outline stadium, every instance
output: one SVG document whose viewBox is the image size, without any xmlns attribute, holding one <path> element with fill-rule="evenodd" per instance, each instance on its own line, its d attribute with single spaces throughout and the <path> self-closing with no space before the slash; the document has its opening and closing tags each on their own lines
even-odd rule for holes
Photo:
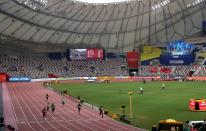
<svg viewBox="0 0 206 131">
<path fill-rule="evenodd" d="M 206 0 L 200 0 L 0 0 L 0 131 L 7 131 L 147 131 L 206 131 L 206 17 Z"/>
</svg>

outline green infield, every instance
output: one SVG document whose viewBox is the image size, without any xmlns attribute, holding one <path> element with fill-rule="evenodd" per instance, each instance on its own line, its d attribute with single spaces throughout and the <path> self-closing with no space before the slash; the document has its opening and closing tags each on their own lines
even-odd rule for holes
<svg viewBox="0 0 206 131">
<path fill-rule="evenodd" d="M 196 99 L 199 98 L 206 98 L 206 83 L 204 82 L 148 82 L 145 84 L 141 82 L 127 82 L 123 83 L 91 83 L 59 84 L 54 84 L 51 86 L 59 90 L 68 89 L 69 94 L 75 97 L 79 96 L 88 103 L 98 106 L 103 105 L 105 109 L 109 110 L 109 115 L 113 114 L 113 113 L 122 115 L 122 111 L 121 106 L 124 105 L 126 106 L 125 110 L 125 114 L 130 118 L 130 104 L 128 92 L 133 91 L 132 100 L 132 104 L 133 118 L 131 118 L 131 124 L 138 127 L 151 130 L 152 125 L 158 124 L 159 120 L 169 119 L 174 119 L 184 122 L 190 120 L 202 120 L 206 118 L 206 112 L 194 112 L 189 110 L 188 107 L 189 99 L 192 98 Z M 144 92 L 143 94 L 138 94 L 140 87 L 142 87 Z M 162 90 L 162 84 L 165 83 L 165 90 Z"/>
</svg>

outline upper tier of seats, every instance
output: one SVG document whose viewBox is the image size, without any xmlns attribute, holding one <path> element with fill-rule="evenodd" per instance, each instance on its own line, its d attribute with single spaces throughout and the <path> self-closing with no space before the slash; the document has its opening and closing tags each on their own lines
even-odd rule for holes
<svg viewBox="0 0 206 131">
<path fill-rule="evenodd" d="M 0 72 L 4 72 L 11 76 L 27 76 L 33 78 L 48 78 L 48 73 L 53 74 L 60 77 L 79 77 L 102 76 L 128 76 L 128 71 L 127 71 L 125 59 L 121 58 L 116 58 L 104 60 L 77 60 L 67 61 L 66 59 L 58 60 L 52 60 L 45 56 L 24 56 L 18 57 L 4 56 L 0 56 Z M 139 71 L 139 76 L 151 76 L 174 77 L 176 76 L 180 77 L 184 77 L 189 75 L 190 71 L 196 72 L 192 75 L 206 75 L 206 66 L 204 66 L 199 64 L 194 65 L 166 66 L 140 66 Z"/>
</svg>

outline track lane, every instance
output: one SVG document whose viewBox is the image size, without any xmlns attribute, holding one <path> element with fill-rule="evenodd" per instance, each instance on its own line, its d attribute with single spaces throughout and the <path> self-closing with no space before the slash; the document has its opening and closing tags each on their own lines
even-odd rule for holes
<svg viewBox="0 0 206 131">
<path fill-rule="evenodd" d="M 76 119 L 71 119 L 71 116 L 68 116 L 68 113 L 66 113 L 62 114 L 62 108 L 58 108 L 63 106 L 59 105 L 61 104 L 58 104 L 58 107 L 55 103 L 56 107 L 56 110 L 54 114 L 52 116 L 49 112 L 49 116 L 53 117 L 54 118 L 56 117 L 62 121 L 60 122 L 64 125 L 66 125 L 67 129 L 67 130 L 82 131 L 82 129 L 92 130 L 92 129 L 82 126 L 81 124 L 77 125 L 73 122 L 73 124 L 70 123 L 70 122 L 75 120 Z M 44 101 L 46 92 L 40 91 L 37 92 L 38 91 L 29 92 L 28 91 L 24 91 L 24 93 L 26 93 L 31 96 L 30 98 L 36 97 L 38 99 L 35 99 L 39 102 L 36 103 L 36 106 L 38 106 L 42 107 L 42 105 L 46 105 L 46 102 L 48 101 Z M 60 99 L 58 102 L 56 101 L 52 101 L 52 102 L 56 103 L 60 103 Z M 21 90 L 26 90 L 24 89 L 28 90 L 25 88 Z M 37 89 L 38 88 L 34 87 L 35 88 Z M 35 92 L 37 93 L 35 95 Z M 72 114 L 70 113 L 69 113 L 70 115 Z M 76 117 L 75 115 L 74 118 Z M 49 102 L 51 103 L 51 101 Z M 57 112 L 59 113 L 56 113 Z"/>
<path fill-rule="evenodd" d="M 17 115 L 18 122 L 18 126 L 20 126 L 21 131 L 28 131 L 29 127 L 31 130 L 42 130 L 57 131 L 55 130 L 67 131 L 71 130 L 72 131 L 144 131 L 141 129 L 117 122 L 106 116 L 103 118 L 100 117 L 99 112 L 95 111 L 92 109 L 85 106 L 82 107 L 81 114 L 79 115 L 76 107 L 78 103 L 74 101 L 69 98 L 66 98 L 66 103 L 64 108 L 61 103 L 62 96 L 59 94 L 53 91 L 43 87 L 40 82 L 32 82 L 30 83 L 10 83 L 8 88 L 15 88 L 13 89 L 9 89 L 10 93 L 12 97 L 12 103 L 16 103 L 14 106 L 15 112 Z M 56 110 L 54 114 L 48 113 L 46 120 L 42 121 L 41 111 L 47 103 L 45 96 L 47 93 L 50 95 L 49 102 L 54 102 L 56 106 Z M 33 129 L 34 125 L 38 128 Z"/>
<path fill-rule="evenodd" d="M 14 106 L 15 111 L 17 116 L 18 121 L 17 125 L 18 123 L 18 130 L 22 131 L 21 130 L 25 131 L 27 130 L 31 130 L 35 131 L 35 128 L 32 127 L 27 118 L 23 110 L 21 105 L 12 89 L 13 88 L 15 88 L 11 86 L 9 89 L 9 91 L 11 95 L 12 102 Z M 24 122 L 21 121 L 23 120 Z"/>
<path fill-rule="evenodd" d="M 42 107 L 43 108 L 35 106 L 36 104 L 36 100 L 38 99 L 34 99 L 33 101 L 29 98 L 32 98 L 28 96 L 23 89 L 24 88 L 19 87 L 17 87 L 22 89 L 17 91 L 17 92 L 21 94 L 24 99 L 25 103 L 28 103 L 29 105 L 30 110 L 33 110 L 31 111 L 35 113 L 33 114 L 37 114 L 35 116 L 41 123 L 45 128 L 47 130 L 49 129 L 46 127 L 50 127 L 50 129 L 55 129 L 57 131 L 64 130 L 58 126 L 60 126 L 61 125 L 54 123 L 51 124 L 49 120 L 42 118 L 42 120 L 40 119 L 42 116 L 41 108 L 42 109 L 44 108 Z"/>
</svg>

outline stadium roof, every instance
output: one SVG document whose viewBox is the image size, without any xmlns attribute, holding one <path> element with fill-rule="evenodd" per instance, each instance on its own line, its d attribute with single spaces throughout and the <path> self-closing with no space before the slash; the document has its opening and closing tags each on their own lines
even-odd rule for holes
<svg viewBox="0 0 206 131">
<path fill-rule="evenodd" d="M 86 45 L 90 47 L 104 47 L 110 49 L 117 49 L 125 51 L 134 49 L 140 45 L 150 43 L 158 43 L 176 39 L 184 38 L 185 37 L 201 31 L 202 21 L 206 19 L 206 15 L 205 0 L 131 0 L 118 3 L 119 2 L 109 3 L 89 3 L 67 0 L 0 0 L 0 31 L 2 36 L 1 39 L 12 38 L 23 41 L 30 42 L 35 42 L 40 44 L 49 43 L 59 45 L 66 45 L 74 47 L 81 47 L 82 45 Z"/>
<path fill-rule="evenodd" d="M 109 3 L 122 2 L 126 2 L 130 0 L 76 0 L 78 1 L 88 3 Z"/>
</svg>

